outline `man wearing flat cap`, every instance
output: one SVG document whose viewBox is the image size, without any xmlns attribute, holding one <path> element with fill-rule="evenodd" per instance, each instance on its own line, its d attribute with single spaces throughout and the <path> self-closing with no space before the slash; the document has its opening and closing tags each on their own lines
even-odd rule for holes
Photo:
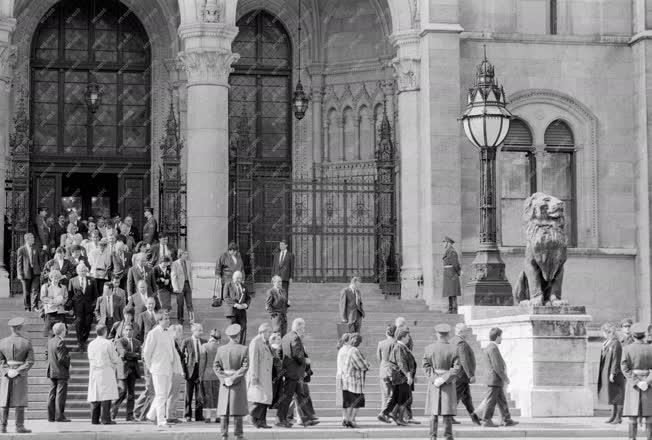
<svg viewBox="0 0 652 440">
<path fill-rule="evenodd" d="M 15 408 L 16 418 L 16 433 L 29 433 L 32 432 L 24 427 L 25 408 L 28 403 L 28 372 L 34 364 L 34 352 L 30 340 L 23 336 L 20 332 L 25 321 L 23 317 L 17 317 L 10 320 L 8 324 L 11 329 L 11 335 L 0 340 L 0 409 L 1 433 L 7 433 L 9 408 Z"/>
<path fill-rule="evenodd" d="M 426 347 L 423 359 L 423 367 L 428 379 L 426 399 L 426 415 L 430 417 L 430 438 L 433 440 L 437 438 L 438 417 L 442 415 L 445 426 L 444 437 L 448 440 L 453 440 L 452 427 L 453 417 L 456 413 L 457 402 L 455 381 L 461 370 L 456 347 L 448 342 L 448 338 L 451 328 L 448 324 L 440 324 L 434 327 L 438 340 Z"/>
<path fill-rule="evenodd" d="M 228 343 L 218 348 L 213 365 L 214 371 L 220 382 L 217 413 L 221 418 L 221 429 L 222 439 L 228 439 L 229 417 L 233 417 L 235 424 L 234 434 L 237 440 L 243 439 L 243 416 L 248 415 L 247 391 L 245 377 L 249 366 L 248 347 L 238 343 L 241 330 L 240 324 L 232 324 L 224 331 L 229 339 Z"/>
<path fill-rule="evenodd" d="M 652 439 L 652 386 L 652 346 L 645 343 L 647 325 L 640 323 L 636 323 L 631 326 L 631 333 L 635 341 L 623 348 L 621 364 L 621 369 L 627 380 L 625 389 L 623 415 L 630 418 L 628 439 L 636 439 L 637 433 L 637 422 L 639 417 L 646 419 L 646 431 L 648 440 Z"/>
<path fill-rule="evenodd" d="M 457 253 L 453 246 L 454 240 L 446 235 L 443 241 L 445 244 L 445 252 L 443 258 L 443 281 L 442 296 L 448 298 L 449 304 L 448 313 L 452 314 L 457 312 L 457 297 L 461 295 L 460 279 L 461 271 L 461 266 L 459 262 L 459 258 Z"/>
</svg>

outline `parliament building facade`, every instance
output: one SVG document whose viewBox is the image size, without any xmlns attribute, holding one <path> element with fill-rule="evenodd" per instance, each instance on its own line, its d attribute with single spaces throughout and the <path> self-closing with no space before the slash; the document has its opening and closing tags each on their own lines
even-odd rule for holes
<svg viewBox="0 0 652 440">
<path fill-rule="evenodd" d="M 268 282 L 272 253 L 280 239 L 287 238 L 297 257 L 295 281 L 338 282 L 360 273 L 366 281 L 400 285 L 402 299 L 422 298 L 434 310 L 448 306 L 441 297 L 443 236 L 453 237 L 463 258 L 463 284 L 474 275 L 470 267 L 479 239 L 479 153 L 467 140 L 458 119 L 485 51 L 506 91 L 509 109 L 516 117 L 497 157 L 496 193 L 498 238 L 508 280 L 515 284 L 525 251 L 520 217 L 524 200 L 538 190 L 566 201 L 566 230 L 570 246 L 564 281 L 564 295 L 571 303 L 584 305 L 597 323 L 632 315 L 647 322 L 652 316 L 650 231 L 652 172 L 652 0 L 302 0 L 241 0 L 1 0 L 0 11 L 0 171 L 6 182 L 4 265 L 11 272 L 11 254 L 41 205 L 53 216 L 75 210 L 86 216 L 132 215 L 138 228 L 144 223 L 143 208 L 151 205 L 163 231 L 191 253 L 199 296 L 210 291 L 215 261 L 231 240 L 237 241 L 257 282 Z M 292 97 L 299 79 L 310 98 L 307 113 L 301 121 L 293 115 Z M 98 86 L 99 102 L 89 102 L 90 85 Z"/>
</svg>

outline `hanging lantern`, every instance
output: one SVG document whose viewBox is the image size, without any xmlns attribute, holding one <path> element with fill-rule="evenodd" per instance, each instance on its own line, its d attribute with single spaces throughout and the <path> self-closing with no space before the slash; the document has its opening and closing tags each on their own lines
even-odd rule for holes
<svg viewBox="0 0 652 440">
<path fill-rule="evenodd" d="M 303 119 L 308 108 L 309 98 L 305 92 L 302 84 L 300 79 L 293 94 L 292 104 L 293 110 L 295 117 L 299 120 Z"/>
<path fill-rule="evenodd" d="M 95 114 L 100 105 L 102 93 L 102 91 L 99 85 L 92 75 L 87 87 L 84 95 L 85 101 L 90 112 Z"/>
</svg>

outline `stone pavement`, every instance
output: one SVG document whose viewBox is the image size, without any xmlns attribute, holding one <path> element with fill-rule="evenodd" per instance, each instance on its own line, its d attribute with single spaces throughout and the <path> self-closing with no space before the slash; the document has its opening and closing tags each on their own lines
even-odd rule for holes
<svg viewBox="0 0 652 440">
<path fill-rule="evenodd" d="M 27 420 L 27 427 L 34 432 L 28 435 L 13 435 L 13 419 L 10 419 L 9 434 L 0 437 L 28 440 L 120 440 L 128 437 L 137 440 L 211 440 L 219 438 L 219 425 L 202 423 L 183 423 L 161 432 L 151 423 L 129 423 L 118 420 L 118 424 L 110 426 L 91 425 L 89 420 L 75 420 L 71 423 L 49 423 L 43 420 Z M 627 425 L 606 425 L 603 417 L 517 419 L 520 423 L 514 428 L 484 428 L 473 425 L 468 417 L 458 417 L 462 424 L 455 426 L 455 438 L 459 440 L 487 438 L 498 439 L 566 439 L 579 438 L 583 440 L 594 439 L 627 439 Z M 428 439 L 427 422 L 425 418 L 418 418 L 423 424 L 400 428 L 393 425 L 386 425 L 370 417 L 358 418 L 359 429 L 347 429 L 340 426 L 341 419 L 333 417 L 324 417 L 318 426 L 307 428 L 296 426 L 291 429 L 274 428 L 270 430 L 259 430 L 254 428 L 246 421 L 245 426 L 245 439 L 252 440 L 364 439 Z M 645 438 L 645 432 L 641 431 L 638 438 Z M 439 438 L 444 438 L 440 427 Z M 234 438 L 231 431 L 230 438 Z"/>
</svg>

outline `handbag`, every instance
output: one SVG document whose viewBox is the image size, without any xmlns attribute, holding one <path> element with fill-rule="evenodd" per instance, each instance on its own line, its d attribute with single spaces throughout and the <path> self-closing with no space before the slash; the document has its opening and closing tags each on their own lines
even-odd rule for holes
<svg viewBox="0 0 652 440">
<path fill-rule="evenodd" d="M 68 295 L 68 297 L 65 302 L 63 306 L 63 307 L 65 311 L 69 311 L 73 310 L 74 306 L 72 295 Z"/>
<path fill-rule="evenodd" d="M 214 284 L 212 300 L 211 305 L 213 307 L 218 308 L 222 306 L 223 301 L 221 289 L 220 288 L 220 293 L 218 297 L 217 292 L 217 279 L 216 277 Z"/>
</svg>

